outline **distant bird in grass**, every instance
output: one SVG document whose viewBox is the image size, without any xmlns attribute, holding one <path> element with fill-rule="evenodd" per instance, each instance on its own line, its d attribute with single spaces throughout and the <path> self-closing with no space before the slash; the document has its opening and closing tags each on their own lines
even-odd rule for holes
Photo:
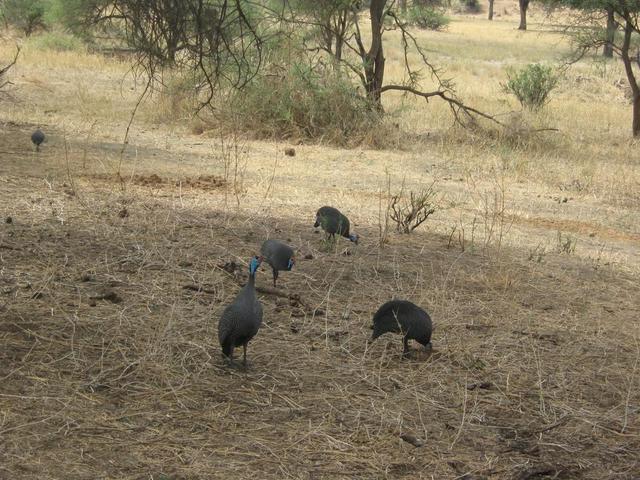
<svg viewBox="0 0 640 480">
<path fill-rule="evenodd" d="M 232 303 L 225 308 L 219 321 L 218 330 L 218 336 L 224 358 L 232 365 L 234 348 L 243 345 L 243 363 L 246 367 L 247 344 L 257 333 L 262 323 L 263 309 L 256 295 L 255 286 L 255 275 L 263 259 L 256 256 L 251 259 L 249 267 L 249 281 L 240 291 Z"/>
<path fill-rule="evenodd" d="M 36 146 L 36 151 L 39 151 L 40 145 L 44 142 L 45 138 L 45 134 L 38 128 L 32 133 L 31 138 L 32 143 Z"/>
<path fill-rule="evenodd" d="M 403 356 L 407 356 L 409 352 L 408 340 L 412 339 L 422 344 L 426 350 L 431 350 L 432 321 L 429 315 L 421 308 L 409 301 L 401 300 L 392 300 L 381 306 L 375 314 L 373 318 L 373 330 L 372 341 L 385 333 L 390 332 L 402 334 L 404 347 Z"/>
<path fill-rule="evenodd" d="M 314 225 L 315 229 L 319 226 L 327 233 L 329 238 L 335 239 L 335 234 L 345 237 L 357 245 L 359 239 L 358 235 L 350 233 L 350 224 L 349 219 L 338 210 L 336 208 L 328 206 L 323 206 L 316 212 L 316 220 Z"/>
<path fill-rule="evenodd" d="M 290 271 L 293 267 L 295 263 L 294 250 L 289 246 L 277 240 L 270 239 L 264 242 L 261 247 L 261 254 L 266 262 L 271 266 L 273 273 L 273 282 L 275 288 L 276 286 L 276 282 L 280 271 Z"/>
</svg>

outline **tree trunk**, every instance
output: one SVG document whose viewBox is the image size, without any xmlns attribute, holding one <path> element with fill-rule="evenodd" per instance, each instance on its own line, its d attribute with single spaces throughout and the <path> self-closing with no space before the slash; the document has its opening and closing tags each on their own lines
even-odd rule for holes
<svg viewBox="0 0 640 480">
<path fill-rule="evenodd" d="M 407 9 L 407 0 L 399 0 L 399 6 L 402 13 L 406 13 Z"/>
<path fill-rule="evenodd" d="M 634 137 L 640 136 L 640 95 L 634 96 L 633 103 L 632 132 Z"/>
<path fill-rule="evenodd" d="M 529 0 L 519 0 L 520 16 L 520 24 L 518 28 L 520 30 L 526 30 L 527 28 L 527 20 L 526 16 L 529 3 Z"/>
<path fill-rule="evenodd" d="M 494 0 L 489 0 L 488 19 L 489 20 L 493 20 L 494 12 Z"/>
<path fill-rule="evenodd" d="M 631 38 L 634 31 L 634 20 L 629 12 L 625 10 L 624 15 L 625 24 L 624 39 L 620 54 L 621 58 L 622 58 L 629 85 L 632 91 L 633 104 L 632 121 L 632 133 L 634 137 L 640 136 L 640 87 L 639 87 L 633 70 L 632 63 L 629 53 L 631 42 Z"/>
<path fill-rule="evenodd" d="M 381 98 L 381 90 L 383 83 L 385 63 L 382 40 L 383 30 L 383 20 L 386 4 L 386 0 L 372 0 L 370 6 L 371 30 L 371 46 L 365 57 L 365 61 L 364 70 L 366 82 L 365 87 L 368 98 L 373 101 L 377 108 L 382 109 Z"/>
<path fill-rule="evenodd" d="M 613 45 L 615 37 L 616 24 L 615 21 L 613 8 L 609 7 L 607 11 L 606 44 L 605 44 L 603 53 L 604 57 L 611 58 L 613 57 Z"/>
</svg>

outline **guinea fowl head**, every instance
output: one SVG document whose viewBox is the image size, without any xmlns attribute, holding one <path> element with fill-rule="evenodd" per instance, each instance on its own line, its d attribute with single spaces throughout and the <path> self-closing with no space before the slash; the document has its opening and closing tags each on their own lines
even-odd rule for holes
<svg viewBox="0 0 640 480">
<path fill-rule="evenodd" d="M 314 228 L 316 228 L 320 226 L 320 216 L 318 215 L 316 215 L 316 219 L 314 224 Z"/>
<path fill-rule="evenodd" d="M 288 260 L 287 269 L 288 271 L 292 270 L 292 269 L 295 264 L 295 257 L 293 256 Z"/>
<path fill-rule="evenodd" d="M 350 234 L 349 236 L 349 240 L 357 245 L 359 240 L 359 236 L 356 234 Z"/>
<path fill-rule="evenodd" d="M 380 336 L 387 332 L 382 331 L 382 329 L 374 323 L 375 324 L 369 327 L 373 330 L 372 334 L 371 341 L 375 340 Z"/>
<path fill-rule="evenodd" d="M 253 256 L 251 260 L 249 266 L 249 271 L 251 276 L 255 275 L 255 274 L 261 263 L 264 257 L 260 256 Z"/>
</svg>

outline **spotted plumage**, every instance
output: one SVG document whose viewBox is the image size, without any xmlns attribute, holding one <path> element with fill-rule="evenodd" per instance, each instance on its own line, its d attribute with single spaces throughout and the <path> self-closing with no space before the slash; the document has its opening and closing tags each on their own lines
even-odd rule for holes
<svg viewBox="0 0 640 480">
<path fill-rule="evenodd" d="M 277 240 L 270 239 L 264 242 L 261 247 L 261 254 L 263 257 L 265 262 L 271 266 L 273 274 L 273 284 L 276 288 L 276 283 L 279 275 L 279 271 L 289 271 L 293 268 L 295 261 L 294 250 L 289 246 Z"/>
<path fill-rule="evenodd" d="M 322 206 L 317 212 L 314 227 L 321 227 L 327 234 L 329 238 L 334 239 L 336 234 L 344 237 L 358 245 L 359 236 L 350 232 L 350 224 L 349 219 L 336 208 L 328 206 Z"/>
<path fill-rule="evenodd" d="M 255 274 L 261 262 L 260 257 L 252 257 L 250 264 L 249 281 L 239 292 L 232 303 L 225 308 L 219 321 L 218 330 L 218 336 L 223 356 L 229 363 L 233 364 L 233 354 L 235 347 L 243 346 L 243 362 L 246 366 L 247 344 L 257 333 L 262 323 L 263 311 L 262 306 L 256 295 L 255 286 Z"/>
<path fill-rule="evenodd" d="M 400 333 L 403 337 L 403 343 L 404 347 L 403 354 L 406 356 L 409 352 L 408 340 L 412 339 L 422 344 L 427 349 L 431 349 L 432 321 L 428 313 L 411 302 L 403 300 L 392 300 L 382 305 L 375 314 L 373 318 L 373 331 L 372 340 L 387 332 Z"/>
</svg>

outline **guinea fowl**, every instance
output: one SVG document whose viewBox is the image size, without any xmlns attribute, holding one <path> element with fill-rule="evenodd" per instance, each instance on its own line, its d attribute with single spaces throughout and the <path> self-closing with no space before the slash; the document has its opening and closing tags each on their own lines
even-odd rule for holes
<svg viewBox="0 0 640 480">
<path fill-rule="evenodd" d="M 32 133 L 31 137 L 31 141 L 33 142 L 36 147 L 36 151 L 40 151 L 39 150 L 40 145 L 44 142 L 45 138 L 45 134 L 38 128 Z"/>
<path fill-rule="evenodd" d="M 431 348 L 432 322 L 430 316 L 423 309 L 408 301 L 402 300 L 392 300 L 381 306 L 373 317 L 373 331 L 372 340 L 387 332 L 399 333 L 403 335 L 403 341 L 404 345 L 403 356 L 407 356 L 409 352 L 408 340 L 412 339 L 420 343 L 428 350 Z"/>
<path fill-rule="evenodd" d="M 349 219 L 336 208 L 328 206 L 323 206 L 316 212 L 316 220 L 314 225 L 317 229 L 318 225 L 328 234 L 329 238 L 335 239 L 335 234 L 345 237 L 357 245 L 359 238 L 357 234 L 350 234 L 350 224 Z"/>
<path fill-rule="evenodd" d="M 242 345 L 244 353 L 243 363 L 246 367 L 247 344 L 257 333 L 261 325 L 263 313 L 262 307 L 256 295 L 255 286 L 255 275 L 262 259 L 256 256 L 251 259 L 249 267 L 249 281 L 240 291 L 232 303 L 225 308 L 219 321 L 218 330 L 218 336 L 224 358 L 232 365 L 234 348 Z"/>
<path fill-rule="evenodd" d="M 264 242 L 261 247 L 261 254 L 266 262 L 271 266 L 273 273 L 273 282 L 275 288 L 276 286 L 276 282 L 280 271 L 290 271 L 293 267 L 295 263 L 294 251 L 291 247 L 277 240 L 270 239 Z"/>
</svg>

